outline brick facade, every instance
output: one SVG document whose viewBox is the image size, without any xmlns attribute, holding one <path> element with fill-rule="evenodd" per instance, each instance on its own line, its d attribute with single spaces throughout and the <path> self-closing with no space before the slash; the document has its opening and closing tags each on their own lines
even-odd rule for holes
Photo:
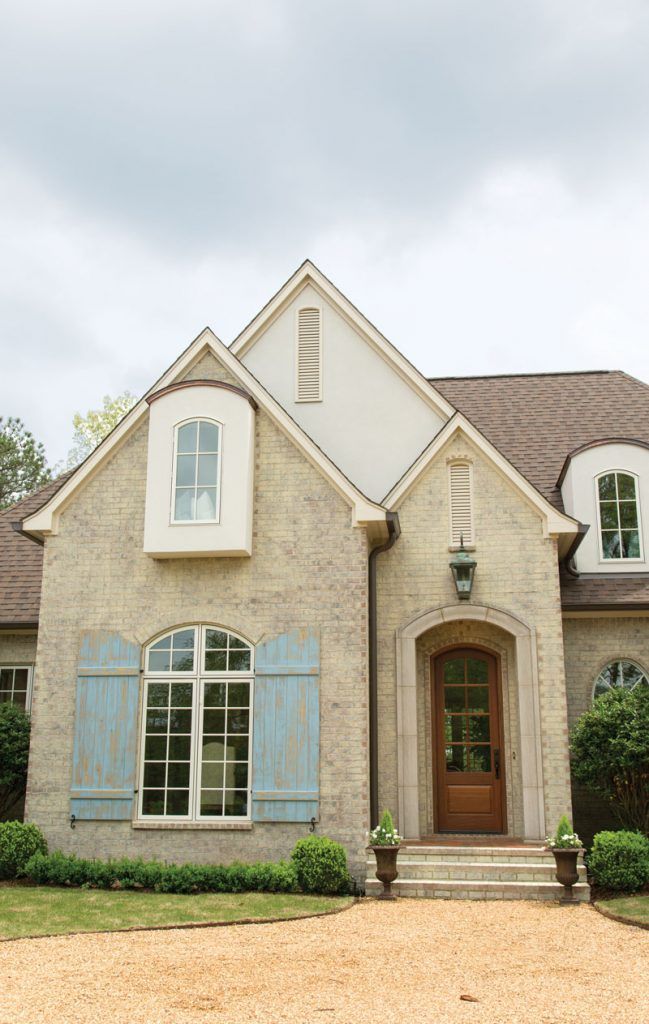
<svg viewBox="0 0 649 1024">
<path fill-rule="evenodd" d="M 61 516 L 59 534 L 47 539 L 33 711 L 33 749 L 26 814 L 43 828 L 51 847 L 98 857 L 126 855 L 213 862 L 286 857 L 307 825 L 257 824 L 249 831 L 199 828 L 133 829 L 128 822 L 79 822 L 73 831 L 68 823 L 77 657 L 80 633 L 88 629 L 109 629 L 143 645 L 161 631 L 183 623 L 208 622 L 230 627 L 253 641 L 299 626 L 318 626 L 321 633 L 321 817 L 318 830 L 346 843 L 352 867 L 362 875 L 368 814 L 367 670 L 367 543 L 364 531 L 351 525 L 351 509 L 261 410 L 256 415 L 255 500 L 252 558 L 149 559 L 142 551 L 148 427 L 143 424 L 84 486 Z M 211 355 L 192 369 L 191 378 L 230 379 Z"/>
</svg>

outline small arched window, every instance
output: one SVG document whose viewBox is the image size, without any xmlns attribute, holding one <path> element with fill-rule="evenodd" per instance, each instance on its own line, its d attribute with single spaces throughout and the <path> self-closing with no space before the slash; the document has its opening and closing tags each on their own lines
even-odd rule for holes
<svg viewBox="0 0 649 1024">
<path fill-rule="evenodd" d="M 605 560 L 642 559 L 642 552 L 640 525 L 640 516 L 636 475 L 625 472 L 611 471 L 600 475 L 597 479 L 601 556 Z"/>
<path fill-rule="evenodd" d="M 630 660 L 620 659 L 609 663 L 602 669 L 594 683 L 593 698 L 601 696 L 614 689 L 620 688 L 630 690 L 639 685 L 645 686 L 649 684 L 649 679 L 645 671 L 638 665 Z"/>
<path fill-rule="evenodd" d="M 254 650 L 250 643 L 233 633 L 212 625 L 196 625 L 176 629 L 152 643 L 147 647 L 143 701 L 139 810 L 141 819 L 174 819 L 190 821 L 217 819 L 248 819 L 250 804 L 250 772 L 251 720 Z"/>
<path fill-rule="evenodd" d="M 204 522 L 218 522 L 220 499 L 221 426 L 215 421 L 206 419 L 197 419 L 178 424 L 175 430 L 172 521 L 177 523 Z"/>
</svg>

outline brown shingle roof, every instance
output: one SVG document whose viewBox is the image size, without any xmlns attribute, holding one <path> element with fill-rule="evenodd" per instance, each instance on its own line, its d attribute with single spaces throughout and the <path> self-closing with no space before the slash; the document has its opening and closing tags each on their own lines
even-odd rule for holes
<svg viewBox="0 0 649 1024">
<path fill-rule="evenodd" d="M 41 590 L 43 548 L 32 540 L 15 531 L 12 525 L 38 509 L 60 488 L 70 474 L 66 473 L 33 494 L 0 513 L 0 627 L 33 625 L 38 622 Z"/>
<path fill-rule="evenodd" d="M 536 488 L 562 512 L 563 506 L 557 480 L 567 455 L 582 444 L 610 437 L 629 438 L 649 442 L 649 386 L 620 371 L 593 371 L 589 372 L 431 379 L 431 383 L 456 408 L 467 417 Z"/>
<path fill-rule="evenodd" d="M 622 610 L 645 608 L 649 609 L 649 575 L 643 574 L 592 575 L 586 574 L 575 578 L 562 571 L 560 577 L 562 606 L 566 611 L 607 609 Z"/>
</svg>

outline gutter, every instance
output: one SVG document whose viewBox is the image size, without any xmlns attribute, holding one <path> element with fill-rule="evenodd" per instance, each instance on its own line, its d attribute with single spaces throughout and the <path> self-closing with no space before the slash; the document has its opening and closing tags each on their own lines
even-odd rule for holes
<svg viewBox="0 0 649 1024">
<path fill-rule="evenodd" d="M 578 523 L 578 531 L 568 550 L 561 561 L 561 563 L 568 574 L 575 578 L 579 578 L 580 574 L 574 565 L 573 559 L 576 552 L 590 528 L 590 524 Z"/>
<path fill-rule="evenodd" d="M 12 530 L 32 541 L 40 546 L 44 547 L 44 540 L 33 535 L 23 529 L 22 521 L 17 522 L 13 521 L 11 525 Z"/>
<path fill-rule="evenodd" d="M 378 650 L 377 615 L 377 556 L 391 548 L 399 537 L 401 532 L 398 513 L 394 512 L 387 512 L 388 540 L 370 551 L 368 562 L 368 615 L 369 637 L 369 749 L 370 771 L 370 829 L 378 823 Z"/>
</svg>

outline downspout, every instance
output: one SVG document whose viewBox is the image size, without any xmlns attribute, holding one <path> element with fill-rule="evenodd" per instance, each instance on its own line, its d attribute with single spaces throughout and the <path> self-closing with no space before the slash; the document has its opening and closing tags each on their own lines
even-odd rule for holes
<svg viewBox="0 0 649 1024">
<path fill-rule="evenodd" d="M 568 574 L 578 579 L 580 575 L 574 564 L 574 556 L 590 527 L 590 524 L 578 523 L 578 531 L 568 550 L 561 561 L 561 563 Z"/>
<path fill-rule="evenodd" d="M 401 532 L 398 514 L 394 512 L 388 512 L 386 518 L 388 529 L 388 540 L 370 551 L 368 562 L 368 591 L 369 653 L 369 750 L 370 772 L 370 829 L 378 823 L 378 647 L 377 616 L 377 595 L 376 586 L 377 576 L 376 561 L 379 554 L 390 549 L 399 537 Z"/>
</svg>

